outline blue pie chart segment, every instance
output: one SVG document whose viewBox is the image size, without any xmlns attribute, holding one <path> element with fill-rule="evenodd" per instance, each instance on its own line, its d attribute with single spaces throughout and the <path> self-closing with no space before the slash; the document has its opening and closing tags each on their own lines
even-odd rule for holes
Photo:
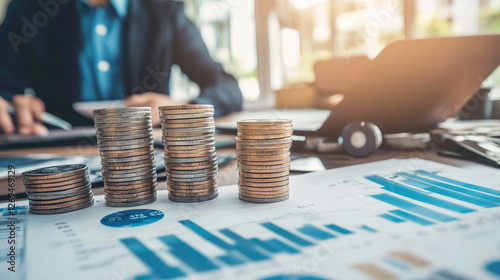
<svg viewBox="0 0 500 280">
<path fill-rule="evenodd" d="M 494 275 L 500 279 L 500 260 L 496 260 L 498 261 L 494 261 L 487 264 L 485 268 L 486 268 L 486 270 Z"/>
</svg>

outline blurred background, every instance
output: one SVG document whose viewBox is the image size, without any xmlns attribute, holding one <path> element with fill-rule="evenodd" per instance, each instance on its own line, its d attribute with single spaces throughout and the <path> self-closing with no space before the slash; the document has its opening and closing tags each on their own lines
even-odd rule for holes
<svg viewBox="0 0 500 280">
<path fill-rule="evenodd" d="M 186 13 L 198 27 L 213 58 L 224 66 L 225 70 L 237 78 L 245 99 L 245 108 L 284 107 L 315 107 L 319 102 L 309 102 L 317 93 L 316 80 L 321 70 L 314 66 L 320 61 L 326 61 L 343 66 L 341 60 L 365 58 L 373 59 L 389 43 L 401 39 L 500 33 L 500 0 L 315 0 L 184 0 Z M 172 79 L 172 94 L 175 100 L 190 99 L 196 96 L 199 90 L 196 84 L 190 82 L 179 69 L 174 69 Z M 286 92 L 287 96 L 292 96 L 295 91 L 299 91 L 304 100 L 295 100 L 296 104 L 280 103 L 280 93 Z M 500 71 L 498 68 L 484 83 L 489 87 L 500 87 Z M 9 0 L 0 0 L 0 23 L 3 19 Z"/>
</svg>

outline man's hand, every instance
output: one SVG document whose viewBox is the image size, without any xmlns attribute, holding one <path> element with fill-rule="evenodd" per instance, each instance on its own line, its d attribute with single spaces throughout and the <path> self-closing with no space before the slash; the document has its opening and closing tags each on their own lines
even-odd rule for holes
<svg viewBox="0 0 500 280">
<path fill-rule="evenodd" d="M 45 106 L 42 100 L 33 96 L 15 95 L 11 104 L 0 97 L 0 127 L 1 133 L 9 134 L 14 133 L 16 129 L 13 118 L 12 119 L 8 112 L 8 106 L 12 106 L 15 110 L 15 121 L 17 124 L 17 132 L 24 135 L 46 135 L 48 132 L 47 128 L 39 122 L 42 118 L 42 116 L 45 111 Z"/>
<path fill-rule="evenodd" d="M 126 100 L 126 105 L 129 107 L 151 107 L 152 115 L 152 121 L 154 126 L 160 125 L 160 120 L 158 111 L 158 107 L 162 106 L 171 105 L 176 105 L 187 104 L 187 102 L 180 102 L 172 100 L 169 96 L 162 94 L 151 92 L 146 93 L 134 95 L 130 97 Z"/>
</svg>

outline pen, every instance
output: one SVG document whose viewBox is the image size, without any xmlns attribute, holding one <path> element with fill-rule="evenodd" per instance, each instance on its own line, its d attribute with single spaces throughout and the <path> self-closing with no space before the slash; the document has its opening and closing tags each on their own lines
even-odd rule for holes
<svg viewBox="0 0 500 280">
<path fill-rule="evenodd" d="M 42 118 L 41 120 L 43 123 L 51 125 L 60 128 L 64 130 L 70 130 L 72 129 L 72 125 L 68 122 L 54 115 L 47 112 L 42 113 Z M 33 89 L 27 88 L 24 93 L 26 95 L 35 96 L 35 93 Z M 14 116 L 15 114 L 15 109 L 10 105 L 8 105 L 7 108 L 8 113 Z"/>
</svg>

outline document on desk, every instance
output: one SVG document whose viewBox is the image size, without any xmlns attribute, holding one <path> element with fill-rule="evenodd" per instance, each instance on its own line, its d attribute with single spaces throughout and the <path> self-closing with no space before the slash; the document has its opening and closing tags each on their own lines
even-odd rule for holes
<svg viewBox="0 0 500 280">
<path fill-rule="evenodd" d="M 94 127 L 77 127 L 68 131 L 57 129 L 50 129 L 48 135 L 43 136 L 25 135 L 16 134 L 6 135 L 0 135 L 0 148 L 10 149 L 19 148 L 27 148 L 49 146 L 88 145 L 97 143 Z"/>
<path fill-rule="evenodd" d="M 25 234 L 24 255 L 17 255 L 16 263 L 28 279 L 493 279 L 498 279 L 500 274 L 500 174 L 494 169 L 473 172 L 421 159 L 383 161 L 290 177 L 290 200 L 274 204 L 251 204 L 239 200 L 237 186 L 220 187 L 220 197 L 209 202 L 186 204 L 169 202 L 165 191 L 160 191 L 156 203 L 132 208 L 106 208 L 103 196 L 97 196 L 95 206 L 77 212 L 48 216 L 35 216 L 23 209 L 12 217 L 23 218 L 20 231 Z M 8 257 L 3 250 L 0 256 L 0 279 L 12 279 L 16 274 L 9 271 Z M 8 231 L 2 230 L 0 240 L 3 249 L 7 243 Z M 25 207 L 26 202 L 18 202 L 15 207 Z M 5 214 L 7 204 L 1 204 Z M 160 189 L 165 189 L 166 185 L 160 183 Z"/>
</svg>

